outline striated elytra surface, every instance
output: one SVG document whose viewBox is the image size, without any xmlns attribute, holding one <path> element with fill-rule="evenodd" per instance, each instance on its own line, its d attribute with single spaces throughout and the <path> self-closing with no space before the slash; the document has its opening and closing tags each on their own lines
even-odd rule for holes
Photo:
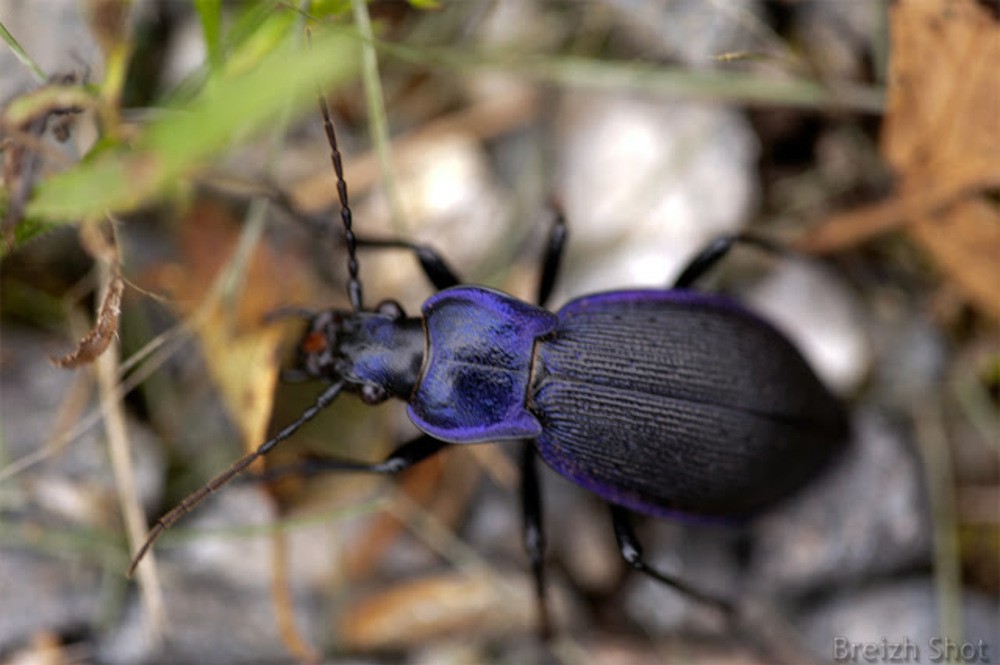
<svg viewBox="0 0 1000 665">
<path fill-rule="evenodd" d="M 559 325 L 552 338 L 540 343 L 531 403 L 544 428 L 536 444 L 543 458 L 556 471 L 608 500 L 647 514 L 671 517 L 740 518 L 761 511 L 805 483 L 823 467 L 847 439 L 847 417 L 839 403 L 820 382 L 796 349 L 767 323 L 727 298 L 682 290 L 660 291 L 640 290 L 600 294 L 575 300 L 559 311 Z"/>
</svg>

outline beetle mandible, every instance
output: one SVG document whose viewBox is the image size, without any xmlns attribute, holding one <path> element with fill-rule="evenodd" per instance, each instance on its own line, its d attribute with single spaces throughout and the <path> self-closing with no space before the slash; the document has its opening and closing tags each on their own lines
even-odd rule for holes
<svg viewBox="0 0 1000 665">
<path fill-rule="evenodd" d="M 732 521 L 762 512 L 810 481 L 847 442 L 848 420 L 842 404 L 824 387 L 795 347 L 769 324 L 731 299 L 692 290 L 693 283 L 739 242 L 777 249 L 756 236 L 732 235 L 720 238 L 696 255 L 670 288 L 614 291 L 577 298 L 554 313 L 542 308 L 552 292 L 567 235 L 565 219 L 558 213 L 545 252 L 536 306 L 488 287 L 463 285 L 441 256 L 428 247 L 401 240 L 367 240 L 355 236 L 340 152 L 325 99 L 318 99 L 335 172 L 348 258 L 348 294 L 352 309 L 310 312 L 308 329 L 298 348 L 300 373 L 329 384 L 298 419 L 180 503 L 156 523 L 131 562 L 130 575 L 159 535 L 194 507 L 326 408 L 344 391 L 355 392 L 369 405 L 394 397 L 408 402 L 408 416 L 422 433 L 378 463 L 324 458 L 307 460 L 302 470 L 396 474 L 452 445 L 509 440 L 526 441 L 520 460 L 524 542 L 531 562 L 543 631 L 548 632 L 542 560 L 545 547 L 536 459 L 539 455 L 552 469 L 607 501 L 622 558 L 632 567 L 699 600 L 730 610 L 730 603 L 705 594 L 647 563 L 631 523 L 632 513 L 699 521 Z M 420 316 L 409 317 L 391 300 L 365 310 L 356 254 L 358 247 L 408 249 L 438 291 L 424 303 Z"/>
</svg>

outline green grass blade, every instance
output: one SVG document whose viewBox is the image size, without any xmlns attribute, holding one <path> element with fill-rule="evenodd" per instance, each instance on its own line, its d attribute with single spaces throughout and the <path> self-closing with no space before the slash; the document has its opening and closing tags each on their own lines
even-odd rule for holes
<svg viewBox="0 0 1000 665">
<path fill-rule="evenodd" d="M 28 54 L 19 43 L 0 21 L 0 39 L 7 43 L 11 50 L 15 55 L 31 72 L 38 83 L 45 83 L 48 78 L 46 74 Z"/>
<path fill-rule="evenodd" d="M 444 48 L 414 47 L 378 41 L 379 50 L 387 55 L 423 66 L 434 66 L 449 69 L 508 73 L 530 80 L 567 87 L 634 91 L 673 95 L 682 98 L 770 107 L 783 106 L 807 108 L 851 110 L 878 114 L 884 111 L 885 87 L 849 82 L 830 82 L 791 76 L 777 76 L 738 71 L 716 70 L 694 70 L 644 62 L 603 60 L 571 56 L 525 55 L 514 53 L 488 53 Z"/>
<path fill-rule="evenodd" d="M 203 36 L 207 54 L 207 60 L 212 71 L 219 70 L 224 58 L 221 35 L 221 0 L 194 0 L 194 6 L 200 18 Z"/>
<path fill-rule="evenodd" d="M 163 192 L 178 179 L 188 175 L 225 148 L 274 122 L 289 108 L 301 109 L 311 101 L 317 83 L 325 85 L 346 80 L 356 73 L 357 42 L 343 33 L 334 33 L 316 41 L 312 48 L 274 54 L 261 61 L 258 66 L 207 87 L 203 94 L 150 125 L 136 141 L 132 150 L 119 149 L 111 150 L 39 185 L 35 196 L 27 208 L 27 215 L 42 220 L 70 222 L 86 216 L 128 211 Z"/>
</svg>

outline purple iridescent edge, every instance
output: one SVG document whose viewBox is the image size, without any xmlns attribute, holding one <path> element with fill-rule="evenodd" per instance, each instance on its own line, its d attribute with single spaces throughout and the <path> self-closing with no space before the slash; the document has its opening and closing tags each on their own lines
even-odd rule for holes
<svg viewBox="0 0 1000 665">
<path fill-rule="evenodd" d="M 542 449 L 536 447 L 540 455 L 558 474 L 607 501 L 638 513 L 688 524 L 730 526 L 741 524 L 753 518 L 753 514 L 725 516 L 712 516 L 700 515 L 662 507 L 650 501 L 646 501 L 632 493 L 617 491 L 612 487 L 595 482 L 588 476 L 571 472 L 563 468 L 558 468 L 558 461 L 549 461 Z"/>
<path fill-rule="evenodd" d="M 610 291 L 591 294 L 574 299 L 565 304 L 556 312 L 560 320 L 566 315 L 581 309 L 589 302 L 621 302 L 652 301 L 680 304 L 691 304 L 702 305 L 712 308 L 723 308 L 754 320 L 774 330 L 774 325 L 733 299 L 724 295 L 705 293 L 691 289 L 662 289 L 648 288 Z"/>
</svg>

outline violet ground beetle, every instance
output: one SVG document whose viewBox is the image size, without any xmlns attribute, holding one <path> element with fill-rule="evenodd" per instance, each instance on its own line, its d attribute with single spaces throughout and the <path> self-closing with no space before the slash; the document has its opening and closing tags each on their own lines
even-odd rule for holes
<svg viewBox="0 0 1000 665">
<path fill-rule="evenodd" d="M 580 297 L 553 314 L 542 308 L 552 291 L 567 235 L 565 220 L 558 214 L 547 243 L 536 306 L 487 287 L 464 285 L 435 250 L 401 240 L 367 240 L 355 237 L 339 148 L 325 99 L 319 99 L 335 172 L 348 257 L 350 311 L 296 312 L 311 320 L 299 348 L 299 375 L 330 383 L 299 418 L 180 503 L 157 522 L 131 562 L 130 574 L 163 531 L 332 403 L 345 390 L 357 393 L 367 405 L 394 397 L 408 402 L 408 416 L 422 433 L 378 463 L 311 457 L 298 468 L 301 472 L 344 471 L 396 474 L 452 445 L 507 440 L 526 441 L 520 461 L 524 541 L 532 567 L 543 635 L 550 632 L 544 597 L 543 556 L 545 545 L 536 457 L 540 456 L 552 469 L 607 501 L 622 558 L 633 568 L 696 599 L 731 613 L 732 604 L 709 596 L 648 564 L 631 523 L 632 512 L 690 521 L 735 521 L 763 511 L 811 480 L 848 441 L 848 420 L 842 405 L 828 392 L 792 344 L 765 321 L 728 298 L 692 291 L 692 284 L 739 242 L 776 250 L 765 240 L 744 234 L 721 237 L 696 256 L 669 289 L 624 290 Z M 424 303 L 420 317 L 408 317 L 393 300 L 365 311 L 356 255 L 358 247 L 412 250 L 438 292 Z"/>
</svg>

